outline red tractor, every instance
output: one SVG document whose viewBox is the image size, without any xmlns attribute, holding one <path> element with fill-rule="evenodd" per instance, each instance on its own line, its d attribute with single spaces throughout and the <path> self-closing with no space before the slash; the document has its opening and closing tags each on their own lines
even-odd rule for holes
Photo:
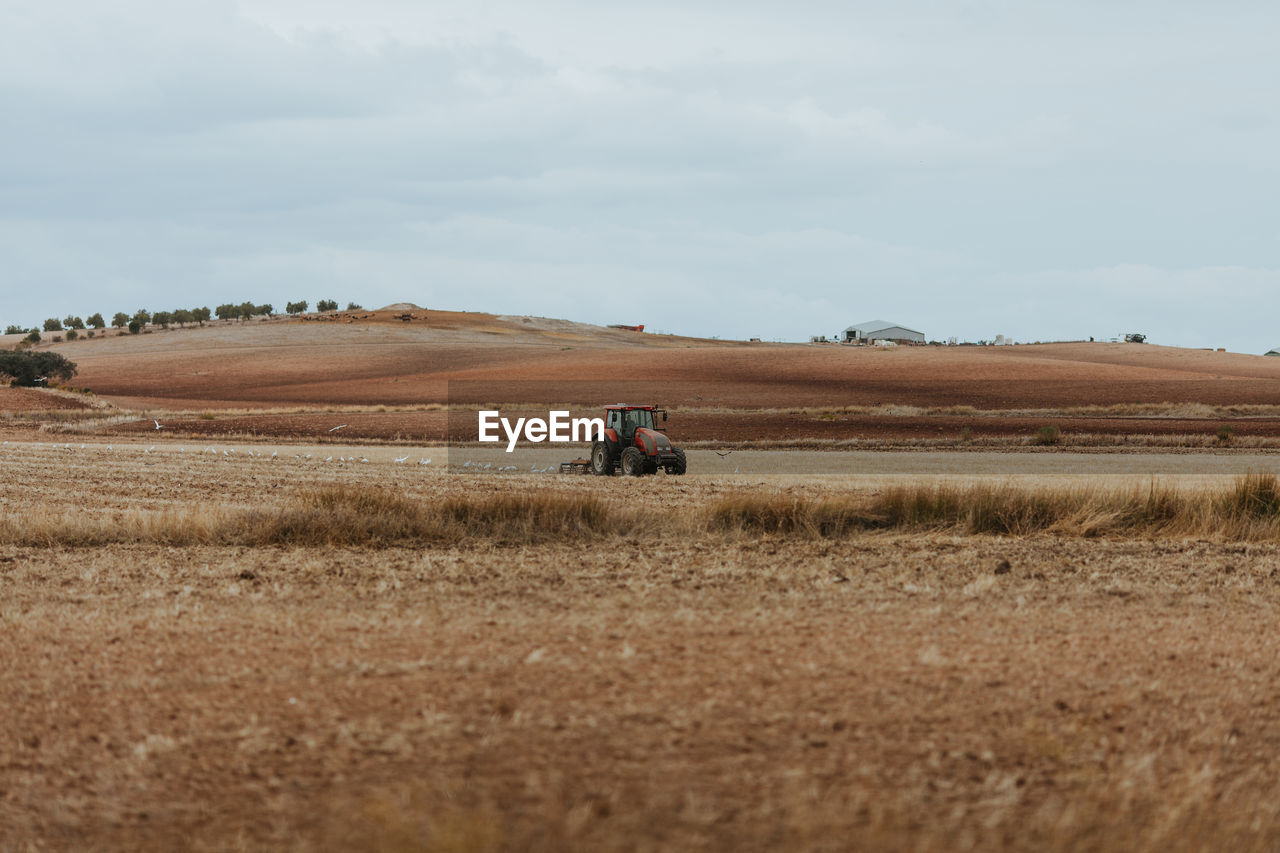
<svg viewBox="0 0 1280 853">
<path fill-rule="evenodd" d="M 618 469 L 625 475 L 637 477 L 655 473 L 660 467 L 669 474 L 682 475 L 687 472 L 686 452 L 672 446 L 662 427 L 655 426 L 655 414 L 660 414 L 663 422 L 667 421 L 667 412 L 654 406 L 618 404 L 605 407 L 606 415 L 604 439 L 593 444 L 590 462 L 592 474 L 611 477 Z"/>
</svg>

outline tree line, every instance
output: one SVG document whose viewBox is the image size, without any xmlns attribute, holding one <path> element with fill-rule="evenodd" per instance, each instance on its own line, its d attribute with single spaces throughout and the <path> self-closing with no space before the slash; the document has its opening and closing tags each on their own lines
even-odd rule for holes
<svg viewBox="0 0 1280 853">
<path fill-rule="evenodd" d="M 174 326 L 183 327 L 193 324 L 202 326 L 214 316 L 223 321 L 245 321 L 257 316 L 274 316 L 276 312 L 273 305 L 245 302 L 238 304 L 221 304 L 211 311 L 208 307 L 182 308 L 166 311 L 151 312 L 141 308 L 131 315 L 124 312 L 115 312 L 109 324 L 114 328 L 137 334 L 149 325 L 167 328 Z M 10 325 L 6 327 L 5 334 L 26 334 L 25 343 L 38 343 L 41 339 L 41 331 L 48 333 L 66 332 L 66 340 L 75 340 L 84 330 L 99 331 L 106 329 L 107 322 L 102 313 L 95 313 L 84 318 L 73 314 L 61 319 L 55 317 L 44 320 L 41 328 Z M 287 302 L 286 313 L 292 315 L 307 313 L 309 301 Z M 339 310 L 337 300 L 322 299 L 317 301 L 316 308 L 318 312 L 331 312 Z M 346 310 L 362 310 L 362 306 L 350 301 Z"/>
</svg>

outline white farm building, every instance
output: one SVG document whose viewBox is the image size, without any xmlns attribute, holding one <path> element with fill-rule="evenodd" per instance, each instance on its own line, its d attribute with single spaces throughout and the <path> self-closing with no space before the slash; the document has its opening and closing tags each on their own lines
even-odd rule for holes
<svg viewBox="0 0 1280 853">
<path fill-rule="evenodd" d="M 839 339 L 844 342 L 870 341 L 881 340 L 906 341 L 917 343 L 925 343 L 926 339 L 924 333 L 885 321 L 872 321 L 848 327 L 839 335 Z"/>
</svg>

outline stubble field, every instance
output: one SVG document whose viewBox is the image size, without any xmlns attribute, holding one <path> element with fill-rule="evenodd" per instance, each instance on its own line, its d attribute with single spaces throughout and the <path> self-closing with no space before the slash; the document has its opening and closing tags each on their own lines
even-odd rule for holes
<svg viewBox="0 0 1280 853">
<path fill-rule="evenodd" d="M 1076 525 L 1018 536 L 898 528 L 841 535 L 718 529 L 703 520 L 719 500 L 871 498 L 894 485 L 946 479 L 1034 487 L 1036 472 L 1011 479 L 994 460 L 985 475 L 956 453 L 955 470 L 893 469 L 893 454 L 881 454 L 877 478 L 721 472 L 629 480 L 444 469 L 436 449 L 398 449 L 232 444 L 197 446 L 12 441 L 0 448 L 5 541 L 0 556 L 0 842 L 2 849 L 1022 849 L 1273 849 L 1280 840 L 1280 809 L 1272 766 L 1280 742 L 1277 541 L 1206 533 L 1161 536 L 1099 535 Z M 288 512 L 309 494 L 337 489 L 390 495 L 415 507 L 532 496 L 594 499 L 628 524 L 569 536 L 497 535 L 477 526 L 440 540 L 356 545 L 246 544 L 164 544 L 164 530 L 217 514 Z M 1184 492 L 1228 489 L 1238 469 L 1266 463 L 1219 454 L 1162 478 Z M 127 531 L 125 538 L 87 547 L 56 538 L 89 526 Z M 1107 465 L 1098 454 L 1072 482 L 1083 487 Z M 24 528 L 53 538 L 27 543 Z"/>
<path fill-rule="evenodd" d="M 1279 358 L 1108 344 L 877 349 L 707 341 L 611 330 L 563 321 L 415 310 L 230 324 L 52 344 L 81 366 L 73 389 L 0 391 L 0 849 L 763 850 L 1272 850 L 1280 846 L 1277 618 L 1280 605 Z M 667 405 L 673 441 L 690 447 L 690 476 L 633 479 L 556 476 L 555 465 L 585 449 L 523 446 L 513 456 L 472 443 L 475 406 L 596 408 L 622 399 Z M 1036 446 L 1039 429 L 1058 426 L 1053 446 Z"/>
</svg>

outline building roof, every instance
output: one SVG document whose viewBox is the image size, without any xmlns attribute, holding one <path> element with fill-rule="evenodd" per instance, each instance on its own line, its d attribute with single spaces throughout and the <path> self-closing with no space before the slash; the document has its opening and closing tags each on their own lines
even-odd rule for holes
<svg viewBox="0 0 1280 853">
<path fill-rule="evenodd" d="M 1280 347 L 1270 349 L 1265 355 L 1270 356 L 1280 356 Z"/>
<path fill-rule="evenodd" d="M 909 328 L 897 323 L 879 320 L 873 320 L 848 327 L 843 331 L 847 332 L 854 331 L 864 334 L 869 334 L 891 328 L 900 328 L 905 331 L 912 332 L 923 335 L 923 333 Z"/>
</svg>

